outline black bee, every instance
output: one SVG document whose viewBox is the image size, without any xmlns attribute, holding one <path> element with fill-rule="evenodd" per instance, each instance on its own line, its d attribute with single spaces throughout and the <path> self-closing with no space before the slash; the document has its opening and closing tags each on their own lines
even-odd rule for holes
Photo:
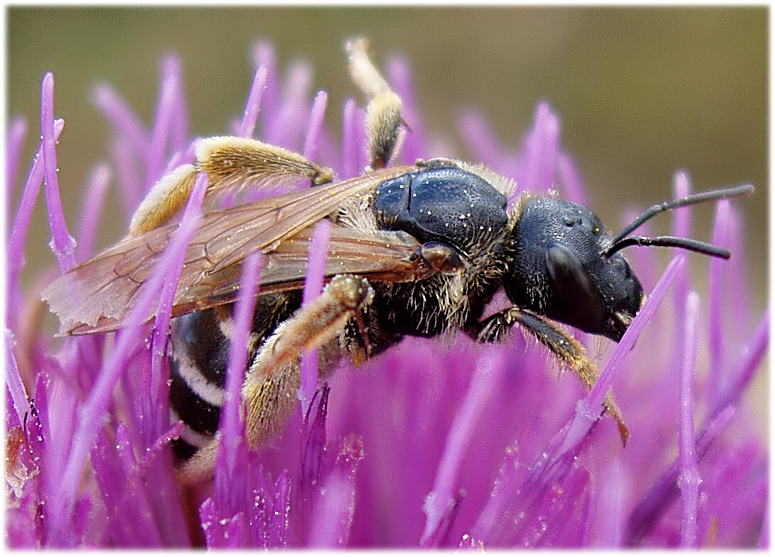
<svg viewBox="0 0 775 557">
<path fill-rule="evenodd" d="M 189 196 L 198 173 L 208 174 L 207 201 L 214 202 L 226 192 L 284 181 L 311 180 L 312 187 L 228 208 L 210 208 L 188 249 L 173 308 L 170 404 L 174 415 L 187 424 L 175 451 L 183 460 L 183 476 L 191 480 L 207 477 L 212 469 L 230 339 L 232 303 L 237 299 L 242 265 L 248 254 L 262 252 L 264 266 L 248 349 L 248 370 L 241 394 L 249 444 L 255 448 L 282 429 L 295 408 L 300 381 L 299 353 L 309 348 L 319 348 L 320 380 L 325 381 L 342 355 L 357 362 L 376 355 L 408 336 L 432 337 L 461 330 L 480 342 L 500 341 L 516 323 L 542 343 L 590 389 L 599 373 L 581 345 L 553 320 L 618 342 L 646 299 L 641 284 L 620 252 L 630 245 L 673 246 L 728 259 L 729 252 L 697 240 L 669 237 L 648 238 L 630 235 L 647 219 L 677 207 L 751 193 L 750 185 L 709 192 L 653 206 L 613 239 L 599 219 L 586 207 L 554 197 L 524 194 L 510 207 L 506 206 L 514 184 L 485 167 L 448 159 L 434 159 L 396 168 L 387 165 L 402 135 L 401 101 L 370 61 L 364 39 L 347 43 L 352 77 L 368 97 L 367 122 L 372 164 L 361 176 L 337 182 L 331 172 L 290 151 L 249 139 L 222 136 L 199 141 L 196 163 L 181 166 L 157 183 L 135 213 L 127 238 L 59 278 L 42 293 L 69 335 L 117 330 L 142 292 L 177 227 L 176 218 Z M 325 274 L 327 286 L 319 298 L 303 306 L 301 295 L 314 223 L 327 218 L 333 223 Z M 603 408 L 617 421 L 624 442 L 629 433 L 610 393 Z M 487 315 L 487 305 L 502 288 L 512 306 Z"/>
</svg>

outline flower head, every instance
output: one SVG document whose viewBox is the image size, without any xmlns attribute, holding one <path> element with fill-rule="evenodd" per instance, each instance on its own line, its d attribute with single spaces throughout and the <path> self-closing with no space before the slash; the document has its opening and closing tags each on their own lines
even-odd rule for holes
<svg viewBox="0 0 775 557">
<path fill-rule="evenodd" d="M 245 365 L 244 354 L 231 353 L 214 482 L 194 487 L 178 485 L 169 446 L 182 427 L 169 419 L 167 350 L 171 303 L 186 247 L 198 225 L 206 180 L 200 176 L 165 255 L 117 334 L 54 338 L 37 325 L 40 287 L 26 288 L 18 282 L 33 206 L 44 181 L 54 253 L 63 272 L 92 255 L 96 216 L 111 173 L 99 166 L 87 186 L 77 250 L 62 215 L 56 176 L 56 144 L 63 122 L 54 118 L 53 75 L 43 78 L 41 145 L 30 170 L 8 240 L 6 445 L 7 515 L 6 538 L 11 547 L 370 547 L 588 547 L 767 546 L 767 453 L 754 411 L 743 397 L 767 350 L 768 314 L 751 308 L 741 259 L 708 262 L 709 296 L 698 296 L 684 255 L 677 255 L 663 273 L 651 249 L 631 249 L 629 256 L 650 297 L 618 345 L 581 335 L 603 372 L 589 394 L 541 348 L 516 331 L 503 344 L 481 345 L 462 335 L 444 341 L 410 338 L 358 368 L 346 362 L 320 390 L 302 381 L 302 404 L 281 438 L 255 452 L 246 448 L 237 400 Z M 308 92 L 311 70 L 301 63 L 279 82 L 272 47 L 260 43 L 254 52 L 257 69 L 242 119 L 233 123 L 229 132 L 289 148 L 336 169 L 338 179 L 357 175 L 367 164 L 363 110 L 350 98 L 344 103 L 341 133 L 322 125 L 328 96 Z M 170 57 L 165 62 L 156 119 L 148 129 L 109 86 L 98 87 L 94 100 L 116 129 L 111 145 L 112 168 L 129 216 L 148 188 L 169 170 L 193 158 L 180 63 Z M 581 204 L 587 200 L 582 180 L 560 142 L 560 119 L 542 102 L 519 150 L 500 145 L 481 116 L 469 112 L 460 118 L 461 134 L 480 161 L 517 182 L 519 190 L 545 194 L 552 189 Z M 389 61 L 387 78 L 402 98 L 410 127 L 398 162 L 408 163 L 436 154 L 413 97 L 409 65 L 397 58 Z M 241 294 L 235 310 L 235 338 L 247 338 L 261 267 L 260 258 L 249 258 L 243 267 Z M 718 202 L 712 242 L 742 254 L 744 222 L 729 201 Z M 633 436 L 623 449 L 613 420 L 600 418 L 597 409 L 612 386 Z M 319 292 L 326 230 L 322 228 L 310 255 L 308 298 Z M 10 130 L 7 154 L 12 181 L 25 131 L 19 122 Z M 673 212 L 675 235 L 689 236 L 690 208 Z M 675 195 L 685 195 L 691 187 L 687 173 L 677 173 Z M 315 377 L 314 359 L 305 357 L 304 377 Z M 152 327 L 142 323 L 149 313 L 157 315 Z"/>
</svg>

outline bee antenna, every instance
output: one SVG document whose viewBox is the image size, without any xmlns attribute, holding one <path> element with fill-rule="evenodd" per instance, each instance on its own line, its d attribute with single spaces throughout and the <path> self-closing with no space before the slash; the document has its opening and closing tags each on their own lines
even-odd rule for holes
<svg viewBox="0 0 775 557">
<path fill-rule="evenodd" d="M 609 247 L 604 253 L 604 257 L 609 257 L 622 249 L 633 245 L 646 246 L 676 247 L 714 257 L 729 259 L 730 255 L 729 251 L 723 248 L 704 242 L 692 239 L 670 236 L 647 237 L 637 236 L 630 236 L 620 240 Z"/>
<path fill-rule="evenodd" d="M 750 194 L 755 190 L 751 184 L 703 192 L 653 205 L 646 210 L 615 237 L 608 248 L 603 253 L 604 257 L 609 257 L 623 248 L 634 245 L 651 246 L 677 247 L 715 257 L 720 257 L 726 259 L 730 257 L 729 251 L 711 244 L 691 239 L 668 236 L 652 237 L 628 236 L 635 230 L 652 218 L 662 213 L 681 207 L 712 201 L 737 197 Z"/>
</svg>

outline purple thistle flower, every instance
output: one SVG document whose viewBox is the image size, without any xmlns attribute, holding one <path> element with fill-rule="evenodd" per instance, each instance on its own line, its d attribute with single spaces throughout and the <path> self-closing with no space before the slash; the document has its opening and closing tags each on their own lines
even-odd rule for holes
<svg viewBox="0 0 775 557">
<path fill-rule="evenodd" d="M 115 91 L 101 85 L 94 100 L 116 131 L 110 150 L 113 168 L 97 166 L 87 187 L 77 252 L 62 215 L 56 176 L 55 145 L 64 124 L 55 118 L 52 75 L 43 79 L 41 143 L 26 180 L 8 239 L 6 418 L 6 540 L 9 547 L 443 547 L 768 547 L 768 458 L 757 412 L 744 397 L 767 352 L 769 313 L 751 307 L 742 260 L 745 223 L 729 201 L 718 203 L 712 241 L 733 251 L 732 261 L 708 261 L 709 296 L 699 296 L 685 256 L 679 254 L 662 273 L 652 249 L 631 249 L 628 255 L 650 298 L 618 344 L 578 334 L 603 371 L 589 394 L 568 374 L 560 374 L 548 352 L 515 330 L 505 343 L 481 346 L 462 335 L 446 341 L 411 338 L 358 368 L 347 362 L 316 392 L 316 359 L 305 356 L 300 407 L 281 437 L 255 452 L 246 447 L 237 400 L 246 354 L 231 353 L 214 482 L 193 486 L 178 485 L 169 446 L 182 424 L 169 422 L 167 336 L 172 301 L 185 250 L 197 225 L 206 180 L 200 178 L 165 257 L 130 313 L 126 328 L 114 335 L 54 338 L 39 323 L 41 284 L 30 287 L 19 283 L 33 207 L 44 179 L 53 249 L 62 270 L 90 256 L 104 191 L 115 175 L 129 217 L 147 189 L 168 170 L 193 158 L 180 63 L 173 57 L 163 60 L 159 103 L 154 121 L 146 127 Z M 231 132 L 285 146 L 336 169 L 340 179 L 356 175 L 367 163 L 363 111 L 352 98 L 345 100 L 341 133 L 323 125 L 327 94 L 310 95 L 311 68 L 297 63 L 281 81 L 271 45 L 259 44 L 254 51 L 257 69 L 242 117 Z M 520 191 L 545 192 L 554 188 L 573 201 L 586 202 L 583 181 L 561 143 L 560 118 L 543 101 L 520 149 L 503 146 L 475 110 L 460 117 L 460 128 L 481 161 L 516 181 Z M 386 64 L 388 79 L 403 98 L 409 131 L 397 164 L 448 153 L 423 125 L 407 62 L 395 57 Z M 248 337 L 261 261 L 247 259 L 235 317 L 234 339 Z M 314 241 L 304 296 L 309 301 L 320 291 L 327 240 L 325 228 Z M 597 409 L 612 386 L 633 436 L 623 449 L 613 420 L 599 417 Z M 9 192 L 18 171 L 25 124 L 18 119 L 9 131 L 7 175 Z M 689 236 L 691 209 L 673 212 L 673 234 Z M 676 195 L 686 195 L 692 186 L 687 172 L 675 177 Z M 150 312 L 156 315 L 154 327 L 140 324 Z"/>
</svg>

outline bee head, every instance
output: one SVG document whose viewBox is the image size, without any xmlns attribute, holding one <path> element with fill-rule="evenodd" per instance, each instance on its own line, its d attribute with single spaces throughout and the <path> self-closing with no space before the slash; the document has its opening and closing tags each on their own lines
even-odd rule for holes
<svg viewBox="0 0 775 557">
<path fill-rule="evenodd" d="M 504 282 L 505 291 L 515 305 L 591 333 L 601 335 L 619 341 L 644 301 L 644 293 L 640 282 L 621 254 L 604 255 L 612 240 L 602 223 L 588 208 L 578 204 L 550 197 L 536 197 L 526 200 L 512 230 L 508 245 L 508 278 Z"/>
<path fill-rule="evenodd" d="M 506 241 L 507 274 L 504 283 L 505 292 L 516 306 L 573 326 L 589 333 L 603 335 L 618 342 L 645 301 L 645 296 L 640 282 L 620 252 L 624 248 L 635 245 L 676 247 L 715 257 L 730 258 L 727 250 L 696 240 L 671 236 L 645 237 L 631 235 L 634 230 L 656 215 L 676 208 L 704 202 L 751 194 L 754 187 L 747 185 L 700 193 L 654 205 L 649 208 L 612 239 L 600 220 L 587 207 L 552 197 L 529 197 L 522 202 Z"/>
</svg>

